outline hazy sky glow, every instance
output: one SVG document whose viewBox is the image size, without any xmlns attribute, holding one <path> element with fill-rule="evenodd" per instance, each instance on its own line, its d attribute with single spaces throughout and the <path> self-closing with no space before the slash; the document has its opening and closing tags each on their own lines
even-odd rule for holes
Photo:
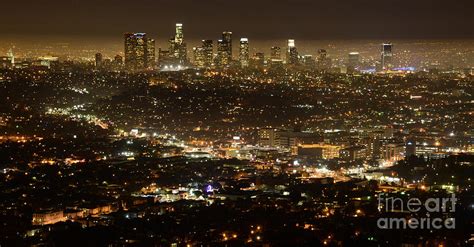
<svg viewBox="0 0 474 247">
<path fill-rule="evenodd" d="M 231 30 L 238 36 L 247 36 L 254 39 L 275 39 L 291 37 L 299 39 L 363 39 L 408 38 L 474 38 L 472 27 L 474 23 L 472 12 L 474 8 L 474 1 L 468 0 L 445 1 L 441 0 L 400 0 L 396 1 L 380 0 L 322 0 L 240 0 L 236 1 L 222 0 L 133 0 L 85 0 L 11 1 L 2 1 L 2 15 L 0 15 L 0 35 L 4 37 L 25 36 L 71 36 L 94 37 L 112 37 L 127 32 L 147 32 L 154 36 L 160 37 L 172 35 L 174 22 L 181 22 L 185 24 L 186 38 L 196 39 L 207 38 L 215 39 L 222 30 Z"/>
</svg>

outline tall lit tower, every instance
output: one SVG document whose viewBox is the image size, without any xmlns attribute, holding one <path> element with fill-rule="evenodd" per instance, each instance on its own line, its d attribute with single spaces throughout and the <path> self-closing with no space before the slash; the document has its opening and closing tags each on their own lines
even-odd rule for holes
<svg viewBox="0 0 474 247">
<path fill-rule="evenodd" d="M 102 66 L 103 62 L 103 55 L 100 53 L 96 53 L 95 56 L 95 66 L 96 68 L 100 68 Z"/>
<path fill-rule="evenodd" d="M 10 48 L 7 54 L 8 57 L 12 59 L 11 60 L 12 65 L 16 64 L 15 63 L 15 56 L 13 50 L 13 48 Z"/>
<path fill-rule="evenodd" d="M 390 43 L 383 43 L 381 47 L 381 64 L 382 70 L 386 70 L 392 68 L 393 66 L 393 61 L 392 59 L 393 55 L 392 51 L 393 45 Z"/>
<path fill-rule="evenodd" d="M 203 68 L 207 67 L 205 65 L 204 48 L 202 47 L 193 47 L 194 63 L 195 66 L 199 68 Z"/>
<path fill-rule="evenodd" d="M 146 42 L 146 63 L 145 67 L 150 69 L 155 67 L 156 63 L 156 59 L 155 44 L 155 40 L 150 38 L 147 38 Z"/>
<path fill-rule="evenodd" d="M 175 41 L 176 44 L 183 44 L 184 40 L 183 25 L 182 23 L 176 23 Z"/>
<path fill-rule="evenodd" d="M 293 65 L 298 64 L 298 54 L 294 39 L 290 39 L 288 40 L 287 55 L 287 63 Z"/>
<path fill-rule="evenodd" d="M 248 38 L 242 38 L 240 39 L 239 54 L 239 60 L 241 67 L 248 67 L 249 65 L 249 45 Z"/>
<path fill-rule="evenodd" d="M 179 64 L 185 64 L 187 61 L 187 46 L 184 40 L 183 24 L 179 23 L 176 24 L 176 29 L 174 37 L 172 37 L 169 41 L 170 48 L 169 50 L 170 54 L 170 58 Z"/>
<path fill-rule="evenodd" d="M 224 33 L 223 31 L 222 38 L 223 42 L 226 49 L 226 51 L 229 62 L 231 61 L 233 57 L 232 46 L 232 32 L 226 31 Z"/>
<path fill-rule="evenodd" d="M 217 58 L 216 58 L 218 65 L 223 66 L 228 66 L 232 60 L 232 32 L 227 31 L 222 33 L 222 39 L 219 39 L 217 43 Z"/>
<path fill-rule="evenodd" d="M 359 65 L 360 60 L 360 56 L 359 52 L 350 52 L 348 55 L 347 69 L 347 73 L 354 73 L 356 69 Z"/>
<path fill-rule="evenodd" d="M 202 40 L 202 46 L 204 55 L 204 64 L 206 67 L 210 67 L 212 65 L 213 53 L 213 41 L 211 40 Z"/>
</svg>

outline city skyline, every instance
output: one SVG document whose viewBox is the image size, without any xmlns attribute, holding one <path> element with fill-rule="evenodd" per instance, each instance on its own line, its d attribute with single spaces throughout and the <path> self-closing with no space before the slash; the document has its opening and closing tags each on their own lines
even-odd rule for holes
<svg viewBox="0 0 474 247">
<path fill-rule="evenodd" d="M 287 47 L 289 40 L 296 40 L 292 38 L 273 40 L 262 40 L 250 38 L 246 35 L 236 35 L 232 30 L 220 32 L 221 37 L 216 35 L 210 39 L 205 38 L 197 40 L 188 38 L 189 29 L 186 24 L 186 41 L 183 35 L 183 23 L 179 21 L 176 25 L 175 34 L 171 35 L 172 30 L 170 26 L 168 31 L 158 38 L 146 32 L 124 32 L 125 35 L 132 33 L 146 35 L 150 43 L 146 46 L 155 51 L 146 51 L 151 56 L 144 60 L 150 60 L 150 64 L 155 64 L 160 57 L 160 51 L 171 51 L 172 55 L 182 61 L 190 61 L 196 58 L 195 49 L 200 47 L 205 39 L 216 43 L 211 46 L 212 57 L 217 56 L 228 61 L 236 58 L 232 55 L 241 53 L 239 39 L 246 39 L 249 59 L 258 53 L 271 57 L 272 47 Z M 446 47 L 463 44 L 467 52 L 466 59 L 460 59 L 468 65 L 474 56 L 470 50 L 474 45 L 473 39 L 464 39 L 460 40 L 452 39 L 426 39 L 422 40 L 414 39 L 390 39 L 366 40 L 360 39 L 356 40 L 346 39 L 324 40 L 312 40 L 298 39 L 298 51 L 293 56 L 318 56 L 320 50 L 325 50 L 325 56 L 339 59 L 346 57 L 348 53 L 355 52 L 361 53 L 361 58 L 370 58 L 380 56 L 380 44 L 391 44 L 390 49 L 395 44 L 401 44 L 401 50 L 405 55 L 423 53 L 430 50 L 429 46 L 437 46 L 441 47 L 446 43 Z M 113 58 L 119 55 L 125 57 L 126 52 L 117 37 L 93 42 L 93 39 L 81 44 L 81 39 L 64 39 L 51 37 L 52 41 L 42 43 L 38 41 L 32 43 L 9 40 L 0 45 L 0 50 L 5 54 L 12 52 L 17 56 L 26 57 L 38 52 L 37 56 L 51 55 L 56 56 L 67 56 L 73 59 L 89 59 L 83 55 L 77 55 L 89 49 L 92 53 L 94 49 L 104 57 Z M 230 36 L 234 36 L 234 40 L 225 41 L 225 32 L 229 32 Z M 228 55 L 223 56 L 218 49 L 229 49 Z M 229 48 L 223 48 L 221 42 L 229 43 Z M 391 50 L 388 57 L 391 62 L 393 56 Z M 418 52 L 416 46 L 421 47 L 426 46 Z M 288 49 L 284 57 L 288 57 Z M 42 54 L 41 50 L 47 51 Z M 225 60 L 220 63 L 227 63 Z"/>
</svg>

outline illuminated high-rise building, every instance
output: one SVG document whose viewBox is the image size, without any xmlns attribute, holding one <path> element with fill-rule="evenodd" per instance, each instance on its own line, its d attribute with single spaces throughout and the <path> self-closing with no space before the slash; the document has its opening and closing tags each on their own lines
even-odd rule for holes
<svg viewBox="0 0 474 247">
<path fill-rule="evenodd" d="M 207 68 L 211 67 L 212 63 L 213 55 L 213 41 L 211 40 L 202 40 L 202 45 L 199 47 L 195 47 L 193 48 L 194 60 L 194 65 L 199 68 Z"/>
<path fill-rule="evenodd" d="M 96 53 L 95 56 L 95 67 L 98 68 L 102 67 L 103 63 L 103 55 L 100 53 Z"/>
<path fill-rule="evenodd" d="M 11 58 L 12 64 L 13 66 L 15 63 L 15 57 L 13 49 L 14 48 L 10 48 L 8 52 L 7 51 L 7 56 Z"/>
<path fill-rule="evenodd" d="M 146 68 L 154 68 L 156 64 L 156 60 L 155 45 L 155 40 L 150 38 L 147 38 L 146 53 Z"/>
<path fill-rule="evenodd" d="M 169 40 L 170 49 L 169 47 L 169 49 L 172 60 L 176 60 L 176 63 L 181 64 L 185 64 L 187 61 L 187 46 L 184 40 L 183 24 L 179 23 L 176 24 L 175 36 Z"/>
<path fill-rule="evenodd" d="M 360 56 L 359 52 L 350 52 L 348 55 L 347 69 L 347 73 L 353 73 L 359 65 L 360 60 Z"/>
<path fill-rule="evenodd" d="M 222 39 L 218 39 L 220 40 L 217 40 L 217 49 L 216 64 L 219 66 L 223 66 L 228 65 L 227 54 L 227 50 L 223 40 Z"/>
<path fill-rule="evenodd" d="M 127 69 L 134 70 L 141 70 L 146 68 L 147 64 L 147 40 L 146 33 L 127 33 L 124 35 L 125 43 L 125 65 Z"/>
<path fill-rule="evenodd" d="M 176 27 L 175 36 L 175 43 L 178 44 L 183 44 L 184 40 L 183 25 L 184 24 L 178 23 L 177 23 L 175 27 Z"/>
<path fill-rule="evenodd" d="M 205 67 L 209 67 L 212 65 L 213 55 L 213 41 L 211 40 L 202 40 L 202 46 L 204 55 L 204 65 Z"/>
<path fill-rule="evenodd" d="M 195 66 L 199 68 L 203 68 L 206 67 L 205 64 L 205 55 L 204 48 L 202 47 L 193 47 L 194 63 Z"/>
<path fill-rule="evenodd" d="M 217 52 L 216 63 L 220 66 L 229 66 L 232 60 L 232 32 L 227 31 L 222 33 L 222 39 L 219 39 L 217 43 Z"/>
<path fill-rule="evenodd" d="M 232 39 L 232 32 L 226 31 L 222 33 L 222 39 L 224 43 L 226 50 L 229 62 L 230 61 L 233 59 Z"/>
<path fill-rule="evenodd" d="M 247 38 L 242 38 L 240 39 L 239 54 L 239 60 L 241 67 L 248 67 L 249 65 L 249 43 Z"/>
<path fill-rule="evenodd" d="M 146 33 L 127 33 L 124 35 L 125 41 L 125 65 L 127 69 L 134 70 L 141 70 L 149 68 L 153 68 L 155 61 L 155 43 L 154 39 L 148 38 Z"/>
<path fill-rule="evenodd" d="M 393 61 L 392 59 L 393 55 L 392 51 L 393 45 L 390 43 L 383 43 L 381 47 L 381 64 L 382 70 L 386 70 L 392 68 L 393 66 Z"/>
<path fill-rule="evenodd" d="M 288 40 L 287 53 L 287 64 L 295 65 L 298 64 L 298 54 L 294 39 L 290 39 Z"/>
</svg>

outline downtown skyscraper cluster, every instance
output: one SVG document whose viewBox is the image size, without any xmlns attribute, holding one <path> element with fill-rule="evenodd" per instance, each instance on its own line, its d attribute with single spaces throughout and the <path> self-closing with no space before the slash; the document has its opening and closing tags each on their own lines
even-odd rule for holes
<svg viewBox="0 0 474 247">
<path fill-rule="evenodd" d="M 232 32 L 226 30 L 222 35 L 221 39 L 217 40 L 217 53 L 214 55 L 214 44 L 212 40 L 202 40 L 202 46 L 192 48 L 194 59 L 194 66 L 201 68 L 208 68 L 212 66 L 225 67 L 233 65 L 233 59 Z M 127 33 L 125 36 L 125 67 L 130 70 L 140 70 L 153 68 L 155 59 L 155 45 L 154 40 L 147 38 L 145 33 Z M 191 65 L 187 52 L 187 45 L 184 40 L 183 24 L 177 23 L 174 37 L 168 40 L 169 50 L 158 49 L 158 63 L 160 68 L 173 70 L 187 67 Z M 249 46 L 249 42 L 247 38 L 241 38 L 239 48 L 239 64 L 243 67 L 248 67 L 250 62 Z"/>
<path fill-rule="evenodd" d="M 127 33 L 124 35 L 125 43 L 125 66 L 132 70 L 141 70 L 155 67 L 155 40 L 147 37 L 146 33 Z"/>
<path fill-rule="evenodd" d="M 158 69 L 161 70 L 179 70 L 192 67 L 199 68 L 225 68 L 232 67 L 261 69 L 265 67 L 273 68 L 290 67 L 297 67 L 316 68 L 322 70 L 328 70 L 332 68 L 332 61 L 325 49 L 319 49 L 316 59 L 311 55 L 300 54 L 297 48 L 295 39 L 288 39 L 286 47 L 273 46 L 270 50 L 270 55 L 267 59 L 263 52 L 250 53 L 250 48 L 249 39 L 245 37 L 240 38 L 238 45 L 238 55 L 234 58 L 233 43 L 233 34 L 230 30 L 222 32 L 221 36 L 216 43 L 210 39 L 206 39 L 202 40 L 200 46 L 192 47 L 192 58 L 188 56 L 187 44 L 184 38 L 184 27 L 182 23 L 175 24 L 175 35 L 168 40 L 168 49 L 159 49 L 157 58 L 155 58 L 155 43 L 154 39 L 148 38 L 146 33 L 129 33 L 125 34 L 125 69 L 134 71 Z M 382 43 L 380 60 L 376 62 L 375 71 L 387 71 L 394 67 L 392 45 L 391 43 Z M 349 53 L 345 61 L 344 68 L 347 73 L 356 73 L 361 70 L 361 58 L 359 52 L 354 51 Z"/>
</svg>

